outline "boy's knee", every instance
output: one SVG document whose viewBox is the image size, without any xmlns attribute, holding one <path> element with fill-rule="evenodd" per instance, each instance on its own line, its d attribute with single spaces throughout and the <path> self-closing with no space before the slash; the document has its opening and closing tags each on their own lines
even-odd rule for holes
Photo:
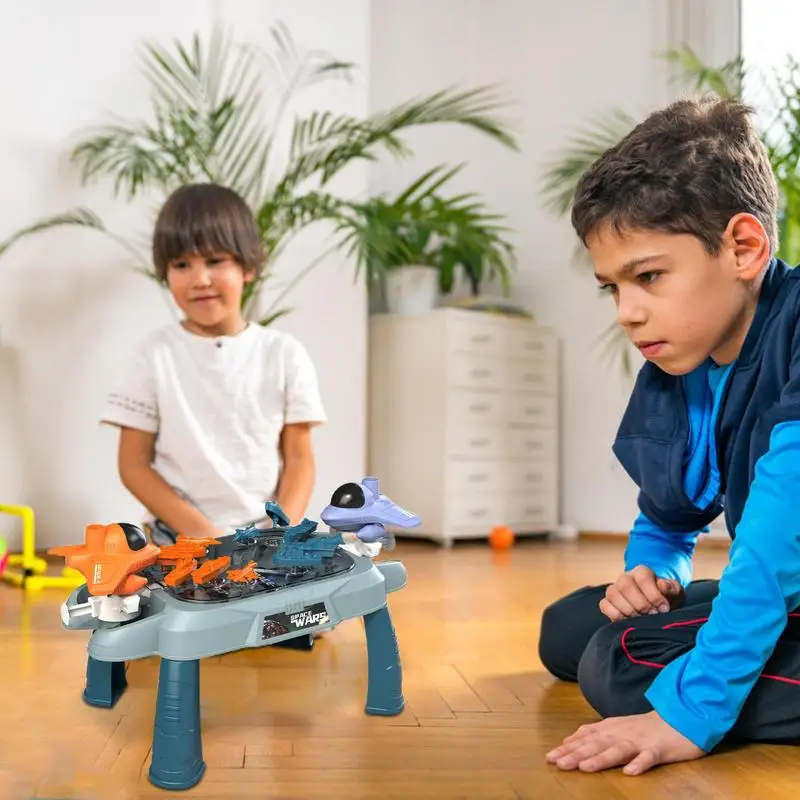
<svg viewBox="0 0 800 800">
<path fill-rule="evenodd" d="M 574 610 L 569 595 L 550 605 L 544 610 L 541 621 L 539 645 L 539 658 L 546 669 L 557 678 L 567 681 L 577 682 L 577 670 L 580 653 L 576 652 L 569 635 L 571 624 L 574 620 Z"/>
<path fill-rule="evenodd" d="M 636 680 L 630 681 L 630 665 L 622 643 L 622 635 L 629 626 L 629 620 L 622 620 L 599 629 L 590 639 L 579 662 L 577 670 L 579 687 L 584 698 L 600 716 L 604 718 L 650 712 L 651 707 L 644 695 L 645 688 Z"/>
<path fill-rule="evenodd" d="M 598 604 L 605 592 L 606 586 L 586 586 L 574 591 L 547 607 L 542 615 L 539 646 L 539 656 L 542 663 L 549 672 L 560 679 L 574 682 L 578 680 L 578 665 L 587 642 L 599 627 L 607 625 L 608 621 L 599 610 Z"/>
</svg>

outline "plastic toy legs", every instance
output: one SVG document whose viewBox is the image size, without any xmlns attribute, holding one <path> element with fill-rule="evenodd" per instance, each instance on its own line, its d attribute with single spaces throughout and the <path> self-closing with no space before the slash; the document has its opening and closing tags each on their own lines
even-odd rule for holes
<svg viewBox="0 0 800 800">
<path fill-rule="evenodd" d="M 190 788 L 199 782 L 206 770 L 203 762 L 200 711 L 199 660 L 173 661 L 161 658 L 152 751 L 152 759 L 149 771 L 149 781 L 160 788 L 176 790 Z"/>
<path fill-rule="evenodd" d="M 107 708 L 112 708 L 122 695 L 127 687 L 127 682 L 124 662 L 102 662 L 89 657 L 87 662 L 86 679 L 86 687 L 83 694 L 85 702 L 92 706 Z"/>
<path fill-rule="evenodd" d="M 402 690 L 402 677 L 397 640 L 388 608 L 384 607 L 363 617 L 364 621 L 368 655 L 368 688 L 366 706 L 366 714 L 390 716 L 400 714 L 404 707 L 404 700 Z"/>
</svg>

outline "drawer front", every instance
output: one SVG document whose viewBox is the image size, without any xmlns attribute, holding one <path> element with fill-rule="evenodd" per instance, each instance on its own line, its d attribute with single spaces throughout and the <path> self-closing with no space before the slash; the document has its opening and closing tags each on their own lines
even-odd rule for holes
<svg viewBox="0 0 800 800">
<path fill-rule="evenodd" d="M 475 492 L 461 495 L 452 494 L 448 496 L 447 505 L 447 527 L 457 530 L 470 531 L 484 531 L 488 534 L 494 526 L 505 523 L 505 510 L 504 505 L 495 494 Z"/>
<path fill-rule="evenodd" d="M 455 390 L 448 393 L 448 415 L 453 424 L 462 425 L 470 428 L 483 425 L 505 425 L 507 420 L 507 413 L 506 408 L 507 400 L 505 394 L 482 394 L 474 393 L 464 390 Z"/>
<path fill-rule="evenodd" d="M 506 435 L 506 444 L 504 452 L 508 458 L 529 462 L 548 462 L 552 464 L 556 462 L 558 450 L 558 431 L 555 427 L 548 429 L 509 430 Z"/>
<path fill-rule="evenodd" d="M 495 325 L 480 316 L 476 313 L 475 319 L 451 319 L 448 324 L 448 349 L 452 352 L 460 352 L 479 356 L 497 358 L 503 356 L 506 350 L 505 333 L 501 325 Z"/>
<path fill-rule="evenodd" d="M 552 530 L 558 526 L 558 509 L 557 496 L 554 491 L 548 492 L 541 492 L 518 492 L 511 495 L 507 498 L 507 513 L 509 526 L 520 531 L 531 531 Z"/>
<path fill-rule="evenodd" d="M 505 362 L 498 358 L 479 357 L 463 352 L 458 352 L 451 355 L 447 368 L 448 377 L 447 381 L 449 386 L 469 390 L 479 390 L 502 391 L 506 388 L 508 377 L 508 372 Z"/>
<path fill-rule="evenodd" d="M 513 358 L 528 359 L 538 359 L 546 361 L 555 361 L 558 357 L 558 340 L 554 335 L 537 329 L 534 325 L 530 327 L 514 326 L 515 330 L 509 332 L 507 354 Z"/>
<path fill-rule="evenodd" d="M 517 392 L 526 392 L 550 395 L 556 395 L 558 391 L 558 374 L 555 363 L 531 359 L 526 361 L 514 359 L 507 362 L 508 385 L 510 390 Z"/>
<path fill-rule="evenodd" d="M 505 466 L 503 462 L 488 460 L 483 461 L 461 460 L 453 459 L 446 464 L 446 489 L 447 495 L 468 495 L 473 492 L 480 492 L 495 493 L 504 491 L 503 480 L 504 476 L 503 467 Z"/>
<path fill-rule="evenodd" d="M 505 473 L 508 477 L 506 482 L 508 490 L 513 493 L 519 491 L 538 492 L 542 491 L 551 492 L 557 489 L 558 477 L 555 464 L 545 461 L 539 462 L 508 462 L 505 469 Z"/>
<path fill-rule="evenodd" d="M 557 409 L 556 396 L 543 396 L 523 394 L 509 395 L 507 399 L 508 407 L 508 422 L 513 426 L 527 426 L 554 427 L 557 423 Z"/>
<path fill-rule="evenodd" d="M 490 459 L 502 457 L 507 446 L 506 442 L 505 431 L 501 428 L 467 426 L 451 424 L 448 428 L 446 441 L 447 455 L 451 457 L 466 459 Z"/>
</svg>

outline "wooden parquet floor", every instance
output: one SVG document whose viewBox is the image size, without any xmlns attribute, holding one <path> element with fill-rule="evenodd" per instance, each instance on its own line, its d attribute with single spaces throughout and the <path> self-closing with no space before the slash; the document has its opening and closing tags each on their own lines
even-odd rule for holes
<svg viewBox="0 0 800 800">
<path fill-rule="evenodd" d="M 537 655 L 539 615 L 545 604 L 577 586 L 611 579 L 619 570 L 623 543 L 582 541 L 575 543 L 521 542 L 510 552 L 496 556 L 484 543 L 464 543 L 447 552 L 427 543 L 401 542 L 394 554 L 408 565 L 409 584 L 390 598 L 403 664 L 406 711 L 395 719 L 365 716 L 366 654 L 360 621 L 344 623 L 318 641 L 312 652 L 264 648 L 206 660 L 201 665 L 202 723 L 207 771 L 201 783 L 180 796 L 227 799 L 237 797 L 355 800 L 366 798 L 513 800 L 615 800 L 795 798 L 800 787 L 800 748 L 753 745 L 630 778 L 615 770 L 593 775 L 560 772 L 545 762 L 544 754 L 579 725 L 597 718 L 573 685 L 560 684 L 543 671 Z M 158 666 L 154 658 L 129 664 L 128 691 L 113 710 L 93 709 L 82 702 L 87 634 L 62 630 L 58 610 L 65 592 L 48 590 L 32 596 L 0 583 L 0 799 L 28 798 L 139 799 L 171 796 L 147 782 Z M 723 549 L 700 547 L 696 575 L 718 576 L 726 558 Z"/>
</svg>

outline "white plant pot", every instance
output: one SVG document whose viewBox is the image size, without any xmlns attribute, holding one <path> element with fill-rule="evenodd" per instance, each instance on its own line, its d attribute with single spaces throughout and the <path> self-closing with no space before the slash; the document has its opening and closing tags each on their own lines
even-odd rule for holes
<svg viewBox="0 0 800 800">
<path fill-rule="evenodd" d="M 439 274 L 437 268 L 426 266 L 410 265 L 389 269 L 385 277 L 385 289 L 387 308 L 390 313 L 401 314 L 415 314 L 424 313 L 437 307 L 439 300 Z"/>
</svg>

